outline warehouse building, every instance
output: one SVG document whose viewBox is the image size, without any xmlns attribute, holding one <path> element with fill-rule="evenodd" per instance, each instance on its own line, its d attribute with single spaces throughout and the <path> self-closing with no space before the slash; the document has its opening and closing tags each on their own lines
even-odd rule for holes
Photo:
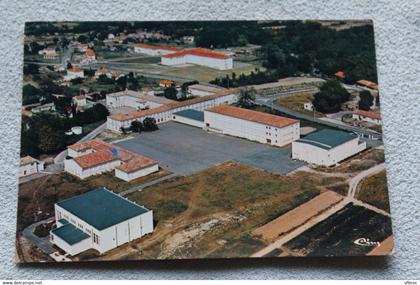
<svg viewBox="0 0 420 285">
<path fill-rule="evenodd" d="M 153 232 L 153 212 L 148 209 L 122 197 L 105 188 L 101 188 L 73 197 L 55 204 L 55 218 L 57 228 L 50 231 L 50 241 L 57 246 L 72 256 L 76 255 L 89 249 L 95 249 L 101 254 L 119 246 Z"/>
<path fill-rule="evenodd" d="M 366 149 L 366 142 L 360 142 L 358 136 L 354 134 L 342 131 L 332 130 L 325 129 L 308 135 L 305 137 L 295 141 L 292 144 L 292 158 L 327 167 L 335 165 L 341 161 L 350 157 Z"/>
<path fill-rule="evenodd" d="M 115 176 L 123 180 L 128 181 L 144 176 L 159 170 L 158 162 L 150 158 L 142 156 L 119 147 L 97 139 L 89 141 L 75 144 L 68 147 L 68 155 L 70 159 L 64 159 L 64 170 L 71 174 L 83 179 L 92 176 L 115 170 Z"/>
<path fill-rule="evenodd" d="M 193 126 L 201 128 L 204 128 L 204 112 L 191 109 L 186 109 L 188 110 L 184 110 L 177 112 L 173 113 L 172 118 L 173 121 Z"/>
<path fill-rule="evenodd" d="M 204 115 L 205 129 L 209 131 L 245 138 L 250 140 L 277 146 L 283 146 L 290 143 L 295 140 L 299 139 L 300 135 L 300 123 L 298 120 L 270 114 L 246 109 L 227 105 L 222 105 L 204 111 Z"/>
<path fill-rule="evenodd" d="M 161 46 L 153 45 L 142 44 L 138 44 L 134 46 L 134 52 L 136 53 L 140 53 L 152 56 L 157 56 L 169 54 L 177 52 L 183 50 L 180 48 L 178 48 L 166 46 L 159 45 Z"/>
<path fill-rule="evenodd" d="M 221 70 L 233 69 L 233 61 L 232 57 L 226 54 L 211 51 L 211 50 L 203 48 L 195 48 L 197 49 L 183 50 L 173 53 L 162 55 L 161 60 L 161 64 L 170 66 L 174 65 L 193 64 L 199 65 Z"/>
</svg>

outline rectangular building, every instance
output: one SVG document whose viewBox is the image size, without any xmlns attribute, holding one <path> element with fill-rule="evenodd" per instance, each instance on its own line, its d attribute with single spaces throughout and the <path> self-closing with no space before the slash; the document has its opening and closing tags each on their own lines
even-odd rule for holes
<svg viewBox="0 0 420 285">
<path fill-rule="evenodd" d="M 101 188 L 73 197 L 55 204 L 55 218 L 57 228 L 50 231 L 50 241 L 69 254 L 73 256 L 92 248 L 96 250 L 101 254 L 119 246 L 153 232 L 153 212 L 112 192 L 105 188 Z"/>
<path fill-rule="evenodd" d="M 134 52 L 136 53 L 140 53 L 152 56 L 157 56 L 169 54 L 177 52 L 183 50 L 180 48 L 178 48 L 166 46 L 159 45 L 161 46 L 156 45 L 138 44 L 134 46 Z"/>
<path fill-rule="evenodd" d="M 162 55 L 161 60 L 161 64 L 170 66 L 174 65 L 193 64 L 199 65 L 221 70 L 233 69 L 233 61 L 232 57 L 226 54 L 211 51 L 211 50 L 203 48 L 195 48 L 197 49 L 183 50 L 174 53 L 170 53 L 165 55 Z"/>
<path fill-rule="evenodd" d="M 375 113 L 370 111 L 366 111 L 358 109 L 353 112 L 352 117 L 355 120 L 365 121 L 366 122 L 378 125 L 381 125 L 381 116 L 379 113 Z"/>
<path fill-rule="evenodd" d="M 205 124 L 204 123 L 204 112 L 191 109 L 186 109 L 188 110 L 184 110 L 177 112 L 173 113 L 172 118 L 173 121 L 193 126 L 201 128 L 204 128 Z"/>
<path fill-rule="evenodd" d="M 242 108 L 226 105 L 222 105 L 204 111 L 205 130 L 245 138 L 250 140 L 277 146 L 283 146 L 290 143 L 295 140 L 299 139 L 300 135 L 300 123 L 298 120 L 270 114 Z"/>
<path fill-rule="evenodd" d="M 175 103 L 178 101 L 171 100 L 164 97 L 154 96 L 152 92 L 140 92 L 129 90 L 125 90 L 119 92 L 111 93 L 106 95 L 106 106 L 109 108 L 130 107 L 138 110 L 142 110 L 152 108 L 156 108 L 165 105 Z"/>
<path fill-rule="evenodd" d="M 360 142 L 357 135 L 343 131 L 331 130 L 326 129 L 318 132 L 312 133 L 292 143 L 292 158 L 323 166 L 332 166 L 347 158 L 352 156 L 366 149 L 366 142 Z"/>
<path fill-rule="evenodd" d="M 36 159 L 30 156 L 25 156 L 27 157 L 22 157 L 20 160 L 19 173 L 19 177 L 22 177 L 38 173 L 39 172 L 44 170 L 44 162 Z"/>
</svg>

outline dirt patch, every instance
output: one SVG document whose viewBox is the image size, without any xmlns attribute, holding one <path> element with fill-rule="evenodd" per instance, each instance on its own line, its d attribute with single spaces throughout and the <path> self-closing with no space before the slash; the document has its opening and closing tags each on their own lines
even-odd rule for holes
<svg viewBox="0 0 420 285">
<path fill-rule="evenodd" d="M 307 221 L 314 216 L 324 211 L 335 204 L 341 201 L 343 197 L 332 191 L 327 191 L 317 196 L 311 200 L 297 207 L 283 215 L 259 228 L 252 232 L 254 235 L 261 236 L 264 240 L 271 241 L 301 225 Z"/>
</svg>

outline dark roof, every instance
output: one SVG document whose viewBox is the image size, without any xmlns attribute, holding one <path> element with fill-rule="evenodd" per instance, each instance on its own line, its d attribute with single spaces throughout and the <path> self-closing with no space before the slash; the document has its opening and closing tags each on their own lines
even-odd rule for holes
<svg viewBox="0 0 420 285">
<path fill-rule="evenodd" d="M 102 230 L 149 211 L 149 210 L 130 201 L 112 192 L 105 188 L 98 188 L 98 189 L 76 196 L 58 203 L 56 204 L 63 208 L 94 227 L 99 230 Z"/>
<path fill-rule="evenodd" d="M 297 140 L 297 142 L 310 144 L 327 150 L 331 149 L 340 145 L 346 142 L 358 137 L 354 134 L 342 131 L 325 129 L 320 131 L 310 134 L 301 139 Z"/>
<path fill-rule="evenodd" d="M 187 109 L 177 112 L 173 113 L 178 116 L 184 117 L 198 121 L 200 121 L 204 122 L 204 112 L 200 111 L 198 111 L 191 109 Z"/>
<path fill-rule="evenodd" d="M 63 218 L 57 221 L 63 225 L 70 223 L 65 219 Z"/>
<path fill-rule="evenodd" d="M 63 240 L 70 245 L 72 245 L 90 237 L 89 235 L 76 227 L 72 224 L 68 223 L 58 228 L 52 230 L 51 232 Z"/>
</svg>

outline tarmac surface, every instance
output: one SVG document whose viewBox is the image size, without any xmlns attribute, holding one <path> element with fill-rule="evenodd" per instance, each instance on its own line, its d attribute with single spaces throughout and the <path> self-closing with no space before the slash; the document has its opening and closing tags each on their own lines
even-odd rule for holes
<svg viewBox="0 0 420 285">
<path fill-rule="evenodd" d="M 304 165 L 304 162 L 294 161 L 291 158 L 291 149 L 287 147 L 280 148 L 225 135 L 210 133 L 198 128 L 174 122 L 170 122 L 159 125 L 159 130 L 152 132 L 144 132 L 131 139 L 115 143 L 119 146 L 139 154 L 150 157 L 159 161 L 160 166 L 168 169 L 175 174 L 180 175 L 189 175 L 229 160 L 234 160 L 261 169 L 280 174 L 286 174 Z"/>
</svg>

